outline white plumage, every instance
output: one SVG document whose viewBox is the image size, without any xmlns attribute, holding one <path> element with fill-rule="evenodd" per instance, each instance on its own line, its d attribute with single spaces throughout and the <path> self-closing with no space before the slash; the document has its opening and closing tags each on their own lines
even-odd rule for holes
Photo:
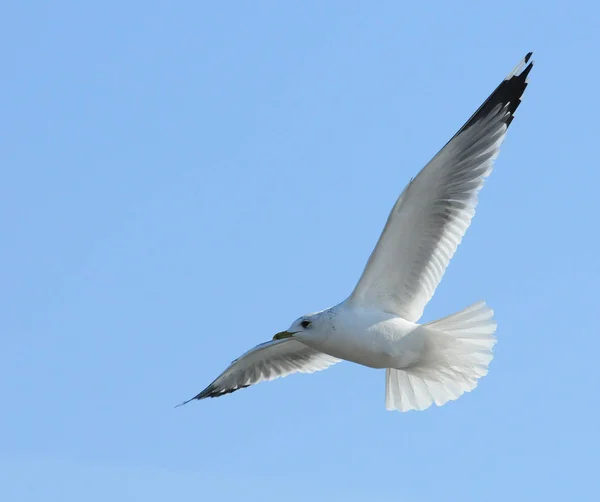
<svg viewBox="0 0 600 502">
<path fill-rule="evenodd" d="M 304 316 L 295 321 L 287 331 L 277 334 L 272 341 L 259 345 L 237 359 L 214 381 L 193 399 L 222 396 L 253 384 L 299 372 L 307 373 L 324 369 L 343 359 L 367 366 L 386 370 L 386 409 L 403 411 L 424 409 L 434 403 L 440 406 L 475 388 L 479 379 L 487 373 L 495 340 L 496 324 L 491 310 L 483 301 L 445 318 L 423 325 L 417 324 L 473 218 L 480 190 L 488 177 L 527 84 L 527 77 L 533 66 L 530 52 L 506 78 L 459 131 L 404 189 L 392 210 L 379 240 L 354 291 L 344 302 L 316 314 Z"/>
<path fill-rule="evenodd" d="M 417 364 L 405 369 L 386 369 L 386 409 L 391 410 L 407 411 L 412 409 L 421 410 L 430 406 L 433 402 L 440 406 L 475 388 L 478 379 L 487 374 L 488 366 L 492 359 L 492 349 L 496 342 L 494 335 L 496 324 L 493 318 L 493 311 L 481 301 L 457 313 L 423 326 L 424 332 L 420 335 L 431 344 L 431 351 L 421 357 Z"/>
<path fill-rule="evenodd" d="M 193 399 L 202 399 L 206 397 L 218 397 L 263 381 L 268 381 L 297 372 L 304 373 L 310 373 L 325 369 L 339 361 L 339 359 L 312 349 L 306 345 L 290 337 L 260 344 L 233 361 L 227 369 L 209 386 Z"/>
</svg>

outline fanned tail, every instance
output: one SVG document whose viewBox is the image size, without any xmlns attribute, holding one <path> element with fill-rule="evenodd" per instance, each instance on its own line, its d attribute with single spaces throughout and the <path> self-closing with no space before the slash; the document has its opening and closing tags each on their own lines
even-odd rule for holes
<svg viewBox="0 0 600 502">
<path fill-rule="evenodd" d="M 477 385 L 478 379 L 487 374 L 489 364 L 493 358 L 492 350 L 495 343 L 496 322 L 493 318 L 494 312 L 483 302 L 478 302 L 450 316 L 421 326 L 419 336 L 425 337 L 425 347 L 422 358 L 407 369 L 386 369 L 386 409 L 404 411 L 426 409 L 433 403 L 440 406 L 474 389 Z"/>
</svg>

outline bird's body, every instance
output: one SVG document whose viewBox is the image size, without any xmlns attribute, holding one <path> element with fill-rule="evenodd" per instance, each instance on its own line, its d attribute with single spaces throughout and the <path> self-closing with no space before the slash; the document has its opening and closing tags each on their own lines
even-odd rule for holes
<svg viewBox="0 0 600 502">
<path fill-rule="evenodd" d="M 315 326 L 311 329 L 300 332 L 295 336 L 301 342 L 314 349 L 338 358 L 373 368 L 401 368 L 413 363 L 421 348 L 414 343 L 415 337 L 408 337 L 409 334 L 418 332 L 419 325 L 406 320 L 396 315 L 369 308 L 355 308 L 347 302 L 343 302 L 338 305 L 315 315 L 319 320 L 310 321 Z"/>
<path fill-rule="evenodd" d="M 486 374 L 492 357 L 496 326 L 491 309 L 483 302 L 479 302 L 445 318 L 425 324 L 418 323 L 475 213 L 479 192 L 490 172 L 527 84 L 526 79 L 533 66 L 530 52 L 505 79 L 458 132 L 404 189 L 390 213 L 384 229 L 356 287 L 347 299 L 334 307 L 299 318 L 285 331 L 277 334 L 272 341 L 260 344 L 237 359 L 216 379 L 193 399 L 221 396 L 262 381 L 270 380 L 296 372 L 308 373 L 324 369 L 342 359 L 368 367 L 386 370 L 386 409 L 400 411 L 425 409 L 433 403 L 442 405 L 475 388 L 479 378 Z"/>
</svg>

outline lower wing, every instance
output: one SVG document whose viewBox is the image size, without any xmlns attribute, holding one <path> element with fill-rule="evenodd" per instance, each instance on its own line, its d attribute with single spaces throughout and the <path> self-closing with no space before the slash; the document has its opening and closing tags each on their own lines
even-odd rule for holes
<svg viewBox="0 0 600 502">
<path fill-rule="evenodd" d="M 258 345 L 235 360 L 205 389 L 194 397 L 184 402 L 180 406 L 194 400 L 218 397 L 261 382 L 283 377 L 296 372 L 307 373 L 323 370 L 341 360 L 315 350 L 292 338 L 268 341 Z"/>
</svg>

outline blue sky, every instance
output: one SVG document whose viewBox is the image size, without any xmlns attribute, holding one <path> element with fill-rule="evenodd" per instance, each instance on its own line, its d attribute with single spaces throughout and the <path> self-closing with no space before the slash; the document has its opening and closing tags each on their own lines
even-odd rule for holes
<svg viewBox="0 0 600 502">
<path fill-rule="evenodd" d="M 600 346 L 596 316 L 598 291 L 598 65 L 598 3 L 511 2 L 474 2 L 114 2 L 8 2 L 0 22 L 2 77 L 0 245 L 0 499 L 27 502 L 208 500 L 424 502 L 429 501 L 594 500 L 599 441 L 596 362 Z M 496 358 L 477 390 L 446 406 L 419 413 L 389 413 L 384 409 L 384 373 L 346 363 L 319 374 L 293 376 L 218 399 L 172 408 L 207 385 L 234 357 L 286 327 L 299 315 L 334 305 L 351 291 L 402 187 L 438 151 L 529 49 L 537 64 L 473 223 L 423 318 L 430 321 L 485 298 L 496 311 L 499 324 Z"/>
</svg>

